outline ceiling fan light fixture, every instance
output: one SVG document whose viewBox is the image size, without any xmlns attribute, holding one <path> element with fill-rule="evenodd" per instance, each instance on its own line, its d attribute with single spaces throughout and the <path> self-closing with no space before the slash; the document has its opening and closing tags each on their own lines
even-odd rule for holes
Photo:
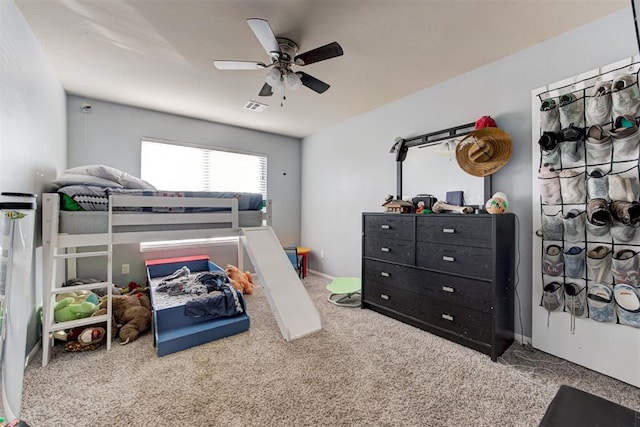
<svg viewBox="0 0 640 427">
<path fill-rule="evenodd" d="M 272 68 L 267 75 L 265 79 L 266 83 L 270 85 L 273 88 L 280 86 L 281 74 L 280 70 L 276 68 Z"/>
<path fill-rule="evenodd" d="M 291 72 L 291 73 L 287 74 L 287 81 L 291 89 L 295 91 L 299 89 L 302 85 L 302 83 L 300 78 L 297 74 Z"/>
</svg>

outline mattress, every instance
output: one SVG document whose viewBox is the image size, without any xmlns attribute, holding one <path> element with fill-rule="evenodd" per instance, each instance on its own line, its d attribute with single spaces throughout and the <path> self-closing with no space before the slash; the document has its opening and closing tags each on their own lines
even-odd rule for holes
<svg viewBox="0 0 640 427">
<path fill-rule="evenodd" d="M 108 232 L 108 212 L 104 211 L 60 211 L 59 233 L 74 234 L 72 235 L 83 234 L 105 233 Z M 144 231 L 194 229 L 230 228 L 230 223 L 205 223 L 201 224 L 169 225 L 149 225 L 145 226 Z M 262 226 L 263 215 L 262 211 L 238 211 L 238 219 L 240 227 L 255 227 Z M 114 232 L 141 231 L 139 227 L 135 226 L 122 226 L 114 228 Z M 131 215 L 137 214 L 132 211 Z"/>
<path fill-rule="evenodd" d="M 124 195 L 154 197 L 191 198 L 237 199 L 239 211 L 252 210 L 261 210 L 263 206 L 263 198 L 261 193 L 232 192 L 176 191 L 145 190 L 116 188 L 106 188 L 83 185 L 73 185 L 59 188 L 57 192 L 61 195 L 61 210 L 102 211 L 108 211 L 109 195 L 119 196 Z M 188 213 L 224 211 L 229 209 L 224 207 L 200 207 L 184 208 L 174 207 L 170 208 L 156 207 L 152 208 L 138 207 L 131 207 L 127 208 L 121 208 L 117 210 L 156 212 L 177 212 Z"/>
</svg>

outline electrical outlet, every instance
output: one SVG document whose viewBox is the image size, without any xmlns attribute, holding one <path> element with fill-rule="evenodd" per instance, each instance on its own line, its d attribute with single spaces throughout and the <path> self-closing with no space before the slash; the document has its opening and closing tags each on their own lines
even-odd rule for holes
<svg viewBox="0 0 640 427">
<path fill-rule="evenodd" d="M 124 274 L 129 274 L 130 270 L 130 265 L 128 264 L 122 264 L 121 269 L 121 273 Z"/>
<path fill-rule="evenodd" d="M 323 258 L 324 258 L 324 251 L 321 251 L 320 253 L 320 257 Z"/>
</svg>

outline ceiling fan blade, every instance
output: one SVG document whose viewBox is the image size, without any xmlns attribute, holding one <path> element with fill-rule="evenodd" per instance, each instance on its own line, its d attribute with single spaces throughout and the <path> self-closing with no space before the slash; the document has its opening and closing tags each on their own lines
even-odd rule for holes
<svg viewBox="0 0 640 427">
<path fill-rule="evenodd" d="M 343 51 L 340 45 L 336 42 L 333 42 L 326 45 L 317 48 L 307 52 L 297 55 L 294 59 L 295 64 L 300 65 L 306 65 L 321 61 L 343 55 Z"/>
<path fill-rule="evenodd" d="M 259 93 L 259 96 L 271 96 L 273 95 L 272 88 L 268 83 L 265 83 Z"/>
<path fill-rule="evenodd" d="M 266 65 L 264 63 L 252 61 L 241 61 L 219 60 L 215 60 L 214 65 L 217 69 L 222 70 L 257 70 L 266 68 Z"/>
<path fill-rule="evenodd" d="M 280 49 L 277 41 L 268 21 L 263 19 L 255 18 L 251 18 L 246 21 L 261 44 L 270 57 L 278 58 L 280 55 Z"/>
<path fill-rule="evenodd" d="M 303 72 L 296 72 L 295 74 L 299 76 L 303 85 L 313 90 L 318 93 L 323 93 L 329 89 L 330 85 L 310 75 Z"/>
</svg>

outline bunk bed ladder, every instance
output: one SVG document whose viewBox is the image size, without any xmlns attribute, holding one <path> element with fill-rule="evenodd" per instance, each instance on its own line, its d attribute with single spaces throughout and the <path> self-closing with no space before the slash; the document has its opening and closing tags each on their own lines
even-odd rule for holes
<svg viewBox="0 0 640 427">
<path fill-rule="evenodd" d="M 45 288 L 43 296 L 42 340 L 43 350 L 42 367 L 46 366 L 49 362 L 54 341 L 52 334 L 57 331 L 98 323 L 107 323 L 105 337 L 108 351 L 111 347 L 112 313 L 112 261 L 113 243 L 111 228 L 111 209 L 109 213 L 109 225 L 106 239 L 95 239 L 91 245 L 85 240 L 74 244 L 74 239 L 70 236 L 65 236 L 63 240 L 59 238 L 59 195 L 54 193 L 44 193 L 43 199 L 43 283 Z M 55 322 L 54 309 L 57 295 L 68 292 L 77 291 L 95 290 L 96 289 L 105 289 L 107 300 L 107 314 L 99 316 L 95 316 L 64 322 Z M 72 261 L 78 258 L 87 258 L 90 257 L 107 257 L 107 268 L 106 281 L 65 287 L 57 285 L 57 269 L 61 261 Z M 97 246 L 106 247 L 106 250 L 93 250 L 86 252 L 78 252 L 74 249 L 83 246 Z M 69 269 L 75 276 L 75 263 L 74 267 Z"/>
</svg>

